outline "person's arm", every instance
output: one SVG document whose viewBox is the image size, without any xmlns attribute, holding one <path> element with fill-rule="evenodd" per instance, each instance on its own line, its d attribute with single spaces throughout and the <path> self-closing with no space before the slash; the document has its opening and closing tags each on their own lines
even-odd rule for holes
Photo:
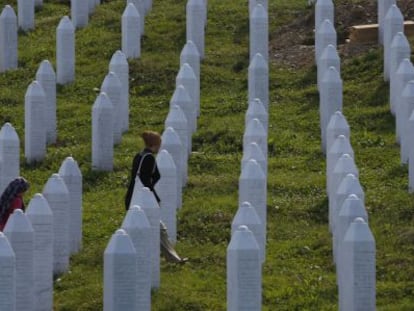
<svg viewBox="0 0 414 311">
<path fill-rule="evenodd" d="M 156 183 L 160 178 L 160 174 L 158 169 L 156 163 L 155 157 L 151 154 L 142 159 L 144 160 L 143 161 L 140 172 L 140 177 L 141 181 L 145 187 L 148 187 L 153 193 L 158 203 L 160 202 L 160 199 L 154 188 L 154 187 Z"/>
</svg>

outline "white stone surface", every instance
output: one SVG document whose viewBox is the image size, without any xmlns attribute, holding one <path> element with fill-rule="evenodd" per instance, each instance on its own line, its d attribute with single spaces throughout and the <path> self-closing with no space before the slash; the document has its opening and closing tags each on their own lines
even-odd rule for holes
<svg viewBox="0 0 414 311">
<path fill-rule="evenodd" d="M 26 213 L 32 225 L 34 232 L 34 306 L 33 310 L 40 311 L 53 309 L 53 214 L 47 201 L 42 194 L 38 193 L 30 200 Z"/>
<path fill-rule="evenodd" d="M 145 12 L 146 16 L 152 9 L 152 0 L 144 0 Z"/>
<path fill-rule="evenodd" d="M 391 5 L 385 17 L 384 22 L 384 38 L 384 51 L 383 66 L 384 81 L 390 81 L 390 63 L 391 59 L 390 57 L 391 53 L 390 53 L 392 41 L 395 35 L 399 32 L 404 32 L 404 18 L 399 8 L 395 5 Z"/>
<path fill-rule="evenodd" d="M 87 26 L 89 21 L 89 1 L 87 0 L 71 0 L 71 17 L 73 25 L 76 28 L 82 28 Z"/>
<path fill-rule="evenodd" d="M 186 89 L 183 85 L 177 85 L 173 95 L 170 101 L 170 107 L 176 105 L 180 107 L 184 113 L 186 117 L 188 126 L 189 138 L 191 141 L 192 134 L 195 130 L 196 126 L 196 119 L 197 119 L 195 106 Z M 189 143 L 190 147 L 193 143 Z"/>
<path fill-rule="evenodd" d="M 18 24 L 19 28 L 25 31 L 33 30 L 35 27 L 35 0 L 17 0 L 18 12 Z"/>
<path fill-rule="evenodd" d="M 320 85 L 322 82 L 324 73 L 331 67 L 335 67 L 340 76 L 340 59 L 338 53 L 338 52 L 335 46 L 331 44 L 329 44 L 324 48 L 320 58 L 319 59 L 317 65 L 317 81 L 318 89 L 320 89 Z"/>
<path fill-rule="evenodd" d="M 409 151 L 408 171 L 409 175 L 409 186 L 408 184 L 409 193 L 413 193 L 414 191 L 414 135 L 408 135 L 408 140 L 407 140 Z M 414 111 L 410 116 L 408 123 L 408 132 L 410 133 L 414 133 Z"/>
<path fill-rule="evenodd" d="M 93 12 L 94 14 L 96 4 L 96 0 L 88 0 L 88 12 L 90 16 Z"/>
<path fill-rule="evenodd" d="M 172 243 L 176 243 L 177 239 L 177 221 L 176 217 L 177 205 L 177 173 L 175 164 L 173 159 L 167 150 L 161 150 L 157 155 L 156 160 L 158 169 L 159 169 L 161 177 L 155 186 L 155 189 L 161 200 L 160 205 L 161 209 L 160 213 L 160 217 L 166 226 L 169 238 Z"/>
<path fill-rule="evenodd" d="M 334 5 L 332 1 L 333 0 L 317 0 L 315 6 L 315 28 L 314 26 L 315 31 L 317 31 L 319 26 L 323 21 L 327 19 L 331 21 L 332 24 L 334 24 Z"/>
<path fill-rule="evenodd" d="M 359 177 L 359 173 L 353 158 L 348 154 L 343 154 L 337 161 L 332 172 L 331 177 L 331 184 L 329 188 L 329 192 L 328 194 L 330 205 L 334 198 L 339 186 L 344 178 L 349 174 L 353 174 L 357 178 Z"/>
<path fill-rule="evenodd" d="M 66 272 L 68 270 L 69 266 L 70 247 L 69 240 L 70 233 L 69 229 L 70 209 L 70 195 L 63 179 L 57 174 L 53 174 L 48 180 L 43 189 L 43 195 L 47 201 L 53 214 L 53 258 L 53 273 L 56 275 Z"/>
<path fill-rule="evenodd" d="M 256 118 L 257 119 L 262 123 L 264 129 L 267 130 L 268 128 L 268 122 L 269 116 L 267 111 L 263 104 L 259 98 L 255 98 L 255 99 L 249 102 L 249 104 L 245 117 L 245 127 L 246 129 L 248 125 L 251 120 Z"/>
<path fill-rule="evenodd" d="M 261 310 L 262 298 L 262 277 L 260 253 L 260 248 L 252 232 L 245 226 L 240 226 L 233 234 L 227 249 L 227 311 L 233 311 L 242 310 L 257 311 Z"/>
<path fill-rule="evenodd" d="M 145 213 L 151 226 L 151 288 L 160 288 L 160 208 L 157 202 L 153 193 L 146 187 L 142 187 L 136 194 L 134 190 L 134 194 L 132 197 L 130 206 L 139 205 Z"/>
<path fill-rule="evenodd" d="M 106 75 L 101 87 L 101 92 L 104 92 L 109 98 L 112 104 L 113 108 L 113 137 L 114 135 L 113 141 L 115 145 L 120 144 L 122 137 L 122 104 L 121 100 L 122 86 L 121 82 L 118 76 L 114 72 L 110 72 Z"/>
<path fill-rule="evenodd" d="M 245 130 L 243 138 L 243 152 L 247 146 L 248 145 L 253 142 L 257 143 L 261 149 L 267 161 L 268 153 L 267 136 L 267 132 L 264 128 L 260 121 L 258 119 L 254 119 L 249 122 L 249 123 L 246 129 Z"/>
<path fill-rule="evenodd" d="M 56 75 L 57 83 L 63 85 L 67 84 L 74 81 L 75 77 L 75 29 L 73 25 L 71 20 L 65 15 L 61 20 L 57 28 L 56 33 Z"/>
<path fill-rule="evenodd" d="M 340 310 L 360 310 L 362 305 L 364 311 L 372 311 L 376 310 L 376 257 L 375 241 L 367 223 L 362 218 L 358 218 L 350 224 L 343 241 L 343 266 L 340 268 L 344 277 L 339 286 L 339 302 Z"/>
<path fill-rule="evenodd" d="M 104 252 L 104 287 L 103 310 L 106 311 L 133 310 L 137 310 L 137 253 L 130 237 L 123 229 L 118 229 L 112 236 Z"/>
<path fill-rule="evenodd" d="M 133 59 L 140 58 L 141 54 L 141 17 L 138 11 L 135 6 L 130 2 L 126 7 L 123 13 L 122 18 L 122 51 L 128 59 Z"/>
<path fill-rule="evenodd" d="M 332 115 L 337 111 L 342 111 L 343 97 L 343 82 L 336 68 L 331 66 L 330 68 L 326 70 L 320 85 L 320 122 L 321 132 L 322 150 L 326 150 L 326 129 L 329 121 Z"/>
<path fill-rule="evenodd" d="M 130 208 L 129 209 L 124 219 L 121 227 L 125 230 L 130 237 L 136 251 L 137 257 L 137 275 L 135 280 L 137 288 L 136 290 L 137 308 L 136 310 L 151 310 L 151 234 L 151 226 L 147 217 L 141 207 L 135 205 Z"/>
<path fill-rule="evenodd" d="M 147 0 L 127 0 L 127 4 L 128 6 L 131 2 L 134 5 L 139 15 L 140 19 L 140 33 L 142 36 L 145 32 L 145 17 L 146 13 L 145 2 Z"/>
<path fill-rule="evenodd" d="M 122 86 L 121 99 L 121 107 L 120 111 L 121 117 L 122 122 L 121 123 L 122 132 L 126 132 L 129 128 L 129 65 L 126 56 L 120 49 L 113 54 L 109 66 L 109 71 L 115 73 L 118 77 L 120 81 Z"/>
<path fill-rule="evenodd" d="M 396 139 L 397 143 L 401 143 L 401 138 L 402 126 L 404 117 L 403 112 L 404 112 L 403 105 L 403 99 L 402 94 L 407 84 L 410 80 L 414 80 L 414 67 L 412 63 L 409 59 L 404 59 L 400 64 L 396 73 L 395 74 L 395 85 L 396 95 L 394 98 L 395 103 L 394 105 L 395 113 L 396 121 L 395 119 L 396 129 Z"/>
<path fill-rule="evenodd" d="M 20 143 L 19 138 L 13 126 L 9 123 L 5 123 L 2 127 L 0 131 L 0 193 L 2 193 L 7 186 L 12 180 L 20 175 Z"/>
<path fill-rule="evenodd" d="M 203 0 L 188 0 L 186 7 L 186 41 L 191 40 L 195 44 L 202 60 L 205 56 L 205 21 L 206 17 L 205 6 Z"/>
<path fill-rule="evenodd" d="M 100 171 L 113 171 L 113 137 L 114 111 L 113 106 L 107 94 L 102 92 L 97 98 L 92 109 L 92 169 Z"/>
<path fill-rule="evenodd" d="M 261 221 L 259 216 L 256 211 L 255 207 L 248 202 L 243 202 L 239 207 L 233 219 L 232 224 L 232 235 L 240 227 L 238 226 L 244 225 L 248 227 L 252 232 L 260 248 L 260 257 L 262 264 L 265 260 L 266 248 L 266 242 L 265 229 Z"/>
<path fill-rule="evenodd" d="M 63 162 L 59 170 L 59 174 L 64 181 L 67 187 L 69 192 L 70 204 L 70 217 L 69 221 L 70 241 L 69 239 L 70 247 L 70 254 L 76 253 L 80 251 L 82 247 L 82 223 L 83 181 L 82 174 L 79 168 L 78 164 L 73 157 L 67 157 Z"/>
<path fill-rule="evenodd" d="M 17 209 L 10 216 L 4 229 L 4 233 L 7 237 L 9 242 L 12 247 L 15 254 L 16 262 L 16 310 L 23 311 L 32 311 L 34 302 L 34 230 L 28 218 L 21 209 Z"/>
<path fill-rule="evenodd" d="M 378 0 L 377 2 L 377 6 L 378 26 L 378 40 L 380 44 L 383 44 L 384 38 L 384 24 L 385 16 L 391 6 L 392 5 L 396 4 L 396 0 Z"/>
<path fill-rule="evenodd" d="M 56 106 L 56 75 L 53 68 L 52 64 L 47 60 L 41 61 L 41 63 L 36 73 L 36 79 L 42 87 L 46 97 L 46 109 L 45 113 L 46 131 L 46 142 L 49 144 L 56 142 L 57 133 Z"/>
<path fill-rule="evenodd" d="M 401 111 L 402 111 L 400 120 L 401 124 L 400 141 L 400 160 L 402 164 L 408 164 L 409 152 L 409 147 L 410 149 L 409 142 L 410 138 L 413 134 L 413 132 L 410 132 L 408 121 L 414 109 L 414 80 L 410 80 L 406 85 L 401 95 L 401 106 L 402 104 Z"/>
<path fill-rule="evenodd" d="M 243 151 L 243 155 L 241 165 L 242 171 L 250 159 L 254 159 L 260 166 L 265 176 L 267 176 L 267 160 L 262 151 L 262 150 L 256 142 L 250 142 Z"/>
<path fill-rule="evenodd" d="M 261 54 L 255 54 L 250 63 L 248 70 L 248 97 L 249 103 L 256 99 L 256 98 L 260 99 L 264 106 L 267 112 L 269 108 L 269 70 L 267 62 Z"/>
<path fill-rule="evenodd" d="M 33 81 L 28 88 L 25 95 L 25 154 L 26 162 L 29 163 L 37 162 L 43 160 L 46 154 L 46 96 L 41 85 L 37 81 Z"/>
<path fill-rule="evenodd" d="M 268 13 L 268 0 L 249 0 L 249 18 L 253 12 L 253 11 L 257 4 L 261 4 Z"/>
<path fill-rule="evenodd" d="M 193 132 L 195 132 L 197 128 L 197 112 L 200 105 L 200 85 L 198 82 L 193 70 L 189 64 L 187 62 L 181 66 L 179 71 L 176 77 L 176 89 L 181 85 L 183 85 L 187 92 L 192 102 L 192 106 L 193 106 L 192 110 L 187 117 L 187 122 L 188 120 L 193 126 Z M 191 123 L 188 118 L 193 118 L 194 121 Z"/>
<path fill-rule="evenodd" d="M 16 306 L 16 259 L 15 254 L 7 238 L 4 233 L 0 231 L 0 277 L 2 281 L 0 283 L 0 310 L 9 311 L 14 311 Z"/>
<path fill-rule="evenodd" d="M 186 62 L 192 68 L 197 81 L 196 90 L 200 90 L 200 55 L 194 43 L 190 40 L 188 40 L 188 41 L 185 45 L 180 55 L 180 69 Z M 196 104 L 197 116 L 201 115 L 200 114 L 200 98 Z"/>
<path fill-rule="evenodd" d="M 269 45 L 269 28 L 268 15 L 266 10 L 263 5 L 259 3 L 254 8 L 249 20 L 249 44 L 250 60 L 251 62 L 257 53 L 261 54 L 266 62 L 268 62 L 269 56 L 269 51 L 268 53 Z"/>
<path fill-rule="evenodd" d="M 332 22 L 328 19 L 325 19 L 320 25 L 318 29 L 315 34 L 315 63 L 318 64 L 320 56 L 321 56 L 324 50 L 329 44 L 333 45 L 336 49 L 337 45 L 337 34 Z"/>
<path fill-rule="evenodd" d="M 2 11 L 0 17 L 0 72 L 2 72 L 13 69 L 16 69 L 18 65 L 18 42 L 17 21 L 17 17 L 14 10 L 10 5 L 6 5 Z"/>
<path fill-rule="evenodd" d="M 327 126 L 326 131 L 326 148 L 325 153 L 326 155 L 331 148 L 336 139 L 339 135 L 342 135 L 348 138 L 349 141 L 350 137 L 350 128 L 348 123 L 345 117 L 342 113 L 342 112 L 338 110 L 331 117 Z"/>
</svg>

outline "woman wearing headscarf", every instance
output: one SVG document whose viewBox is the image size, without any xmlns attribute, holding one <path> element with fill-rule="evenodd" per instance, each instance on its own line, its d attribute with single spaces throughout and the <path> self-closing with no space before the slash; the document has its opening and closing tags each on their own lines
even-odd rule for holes
<svg viewBox="0 0 414 311">
<path fill-rule="evenodd" d="M 9 217 L 16 209 L 20 209 L 25 210 L 25 206 L 23 200 L 23 194 L 29 189 L 29 184 L 26 179 L 22 177 L 18 177 L 11 181 L 4 191 L 0 198 L 0 231 L 3 231 Z"/>
</svg>

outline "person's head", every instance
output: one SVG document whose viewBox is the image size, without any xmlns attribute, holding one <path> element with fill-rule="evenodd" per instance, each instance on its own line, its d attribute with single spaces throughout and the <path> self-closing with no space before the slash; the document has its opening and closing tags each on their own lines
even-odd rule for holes
<svg viewBox="0 0 414 311">
<path fill-rule="evenodd" d="M 30 185 L 26 179 L 22 177 L 18 177 L 16 178 L 10 182 L 0 197 L 0 216 L 7 210 L 11 203 L 13 199 L 17 197 L 19 195 L 21 195 L 28 190 Z"/>
<path fill-rule="evenodd" d="M 161 145 L 161 137 L 159 133 L 154 131 L 144 131 L 141 136 L 145 144 L 145 147 L 149 149 L 153 152 L 156 153 L 158 152 Z"/>
</svg>

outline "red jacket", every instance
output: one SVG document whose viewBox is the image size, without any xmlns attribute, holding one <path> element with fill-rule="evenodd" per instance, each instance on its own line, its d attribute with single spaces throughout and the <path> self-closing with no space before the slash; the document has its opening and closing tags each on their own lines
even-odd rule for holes
<svg viewBox="0 0 414 311">
<path fill-rule="evenodd" d="M 10 207 L 8 211 L 3 218 L 3 219 L 0 220 L 0 231 L 3 231 L 4 228 L 10 215 L 17 209 L 21 209 L 24 210 L 24 203 L 21 195 L 19 195 L 15 197 L 11 203 Z"/>
</svg>

